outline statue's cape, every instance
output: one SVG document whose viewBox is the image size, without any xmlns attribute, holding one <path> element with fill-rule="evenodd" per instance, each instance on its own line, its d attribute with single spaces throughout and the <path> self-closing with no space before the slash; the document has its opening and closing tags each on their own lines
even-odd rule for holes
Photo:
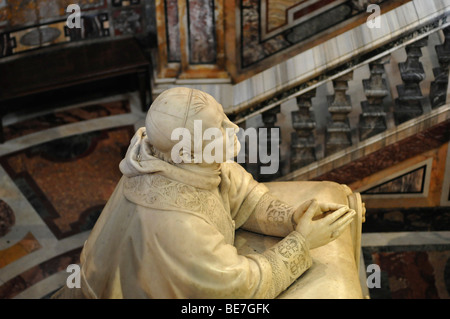
<svg viewBox="0 0 450 319">
<path fill-rule="evenodd" d="M 144 128 L 140 128 L 133 137 L 125 157 L 121 162 L 119 167 L 124 176 L 123 181 L 123 195 L 131 202 L 149 208 L 160 210 L 174 210 L 194 214 L 211 222 L 217 226 L 217 209 L 224 209 L 226 213 L 220 215 L 227 216 L 228 224 L 232 224 L 237 217 L 236 223 L 239 228 L 249 216 L 246 214 L 237 214 L 239 210 L 251 213 L 256 203 L 252 201 L 242 206 L 248 193 L 256 189 L 254 193 L 258 197 L 269 190 L 263 185 L 258 183 L 239 165 L 235 163 L 223 163 L 219 170 L 208 172 L 191 170 L 192 164 L 181 164 L 177 165 L 166 162 L 152 155 Z"/>
<path fill-rule="evenodd" d="M 81 253 L 81 264 L 82 292 L 85 297 L 102 298 L 195 297 L 189 287 L 202 284 L 208 276 L 208 282 L 217 282 L 210 294 L 218 296 L 226 295 L 228 289 L 236 289 L 243 294 L 259 291 L 260 263 L 267 264 L 264 258 L 257 263 L 238 255 L 233 245 L 235 228 L 239 227 L 246 221 L 260 199 L 268 190 L 263 184 L 259 184 L 238 163 L 223 163 L 220 171 L 201 175 L 184 167 L 167 163 L 151 154 L 143 129 L 139 129 L 133 138 L 127 153 L 120 166 L 123 175 L 92 231 Z M 252 274 L 249 282 L 236 276 L 236 271 Z"/>
</svg>

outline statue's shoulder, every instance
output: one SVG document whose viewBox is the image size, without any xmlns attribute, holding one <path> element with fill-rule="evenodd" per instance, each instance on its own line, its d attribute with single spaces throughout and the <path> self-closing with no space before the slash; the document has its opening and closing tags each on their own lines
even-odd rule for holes
<svg viewBox="0 0 450 319">
<path fill-rule="evenodd" d="M 146 174 L 137 176 L 125 178 L 124 185 L 124 196 L 130 201 L 138 205 L 160 210 L 173 210 L 189 212 L 189 211 L 200 212 L 207 212 L 208 208 L 213 208 L 218 204 L 217 199 L 211 192 L 186 184 L 173 180 L 159 174 Z"/>
<path fill-rule="evenodd" d="M 124 182 L 124 196 L 130 201 L 138 205 L 146 207 L 147 209 L 167 212 L 187 214 L 201 219 L 219 230 L 221 230 L 228 242 L 233 243 L 234 224 L 230 217 L 230 213 L 226 211 L 222 202 L 211 191 L 205 190 L 175 181 L 158 174 L 146 174 L 138 176 L 126 178 Z"/>
</svg>

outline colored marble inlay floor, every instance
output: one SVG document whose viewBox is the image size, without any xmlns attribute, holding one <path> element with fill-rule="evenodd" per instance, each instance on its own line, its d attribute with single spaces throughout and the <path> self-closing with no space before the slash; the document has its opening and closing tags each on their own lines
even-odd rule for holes
<svg viewBox="0 0 450 319">
<path fill-rule="evenodd" d="M 37 250 L 41 248 L 41 246 L 32 233 L 28 232 L 24 238 L 9 248 L 4 250 L 0 250 L 0 269 L 9 264 L 32 252 Z"/>
<path fill-rule="evenodd" d="M 370 289 L 370 296 L 374 299 L 450 299 L 450 245 L 430 245 L 428 246 L 416 246 L 370 247 L 363 248 L 364 259 L 366 266 L 370 264 L 375 264 L 379 266 L 381 271 L 381 276 L 380 287 Z"/>
<path fill-rule="evenodd" d="M 0 163 L 11 178 L 53 232 L 58 239 L 72 235 L 83 229 L 90 229 L 85 224 L 96 220 L 111 194 L 121 176 L 118 166 L 124 155 L 134 131 L 130 126 L 102 131 L 91 132 L 59 139 L 29 148 L 25 150 L 0 158 Z"/>
<path fill-rule="evenodd" d="M 119 165 L 124 156 L 135 130 L 141 126 L 144 115 L 141 111 L 137 94 L 125 94 L 119 96 L 49 111 L 13 121 L 5 127 L 6 142 L 0 146 L 0 221 L 0 298 L 42 298 L 47 297 L 64 283 L 67 276 L 66 270 L 69 264 L 78 264 L 82 247 L 90 232 L 121 176 Z"/>
<path fill-rule="evenodd" d="M 129 113 L 130 109 L 129 103 L 126 99 L 119 101 L 114 101 L 107 103 L 95 104 L 91 104 L 77 108 L 74 108 L 63 111 L 57 111 L 12 124 L 4 127 L 4 132 L 5 140 L 13 139 L 22 136 L 54 127 L 60 126 L 66 124 L 79 122 L 97 118 L 122 114 Z"/>
<path fill-rule="evenodd" d="M 73 264 L 78 264 L 80 259 L 81 247 L 74 250 L 52 258 L 38 265 L 34 266 L 8 281 L 0 287 L 0 298 L 5 299 L 10 299 L 15 297 L 21 292 L 42 280 L 60 271 L 65 271 L 68 265 Z"/>
</svg>

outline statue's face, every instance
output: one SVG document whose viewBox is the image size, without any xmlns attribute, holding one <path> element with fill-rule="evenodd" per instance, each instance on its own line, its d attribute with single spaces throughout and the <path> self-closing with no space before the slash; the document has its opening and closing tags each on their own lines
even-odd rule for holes
<svg viewBox="0 0 450 319">
<path fill-rule="evenodd" d="M 230 121 L 224 112 L 222 107 L 213 97 L 208 97 L 208 106 L 202 109 L 199 113 L 195 115 L 195 120 L 201 120 L 202 124 L 203 134 L 208 129 L 217 129 L 211 132 L 221 132 L 220 136 L 215 136 L 209 140 L 204 139 L 202 144 L 204 150 L 209 144 L 209 148 L 219 147 L 223 147 L 223 157 L 222 162 L 236 157 L 240 150 L 240 144 L 236 135 L 239 130 L 239 127 Z M 206 133 L 202 136 L 205 137 Z"/>
</svg>

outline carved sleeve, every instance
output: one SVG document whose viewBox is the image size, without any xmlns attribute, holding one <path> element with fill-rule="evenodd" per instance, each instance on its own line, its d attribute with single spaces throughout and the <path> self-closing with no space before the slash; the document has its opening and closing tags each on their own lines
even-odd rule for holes
<svg viewBox="0 0 450 319">
<path fill-rule="evenodd" d="M 293 220 L 294 209 L 289 205 L 277 199 L 268 193 L 266 193 L 261 198 L 251 215 L 243 226 L 244 229 L 267 235 L 285 237 L 276 244 L 261 254 L 253 254 L 246 256 L 252 259 L 259 265 L 263 280 L 260 282 L 259 298 L 274 298 L 287 288 L 312 265 L 312 261 L 309 251 L 309 247 L 307 242 L 299 232 L 295 231 L 295 224 Z"/>
<path fill-rule="evenodd" d="M 261 254 L 252 254 L 247 256 L 255 261 L 259 266 L 264 279 L 260 284 L 259 294 L 255 298 L 274 298 L 289 287 L 295 280 L 311 267 L 312 263 L 308 245 L 304 238 L 295 230 L 279 242 Z"/>
<path fill-rule="evenodd" d="M 277 199 L 268 193 L 265 193 L 260 200 L 247 220 L 242 227 L 247 230 L 271 236 L 284 237 L 294 231 L 294 223 L 292 219 L 294 211 L 293 207 Z"/>
</svg>

